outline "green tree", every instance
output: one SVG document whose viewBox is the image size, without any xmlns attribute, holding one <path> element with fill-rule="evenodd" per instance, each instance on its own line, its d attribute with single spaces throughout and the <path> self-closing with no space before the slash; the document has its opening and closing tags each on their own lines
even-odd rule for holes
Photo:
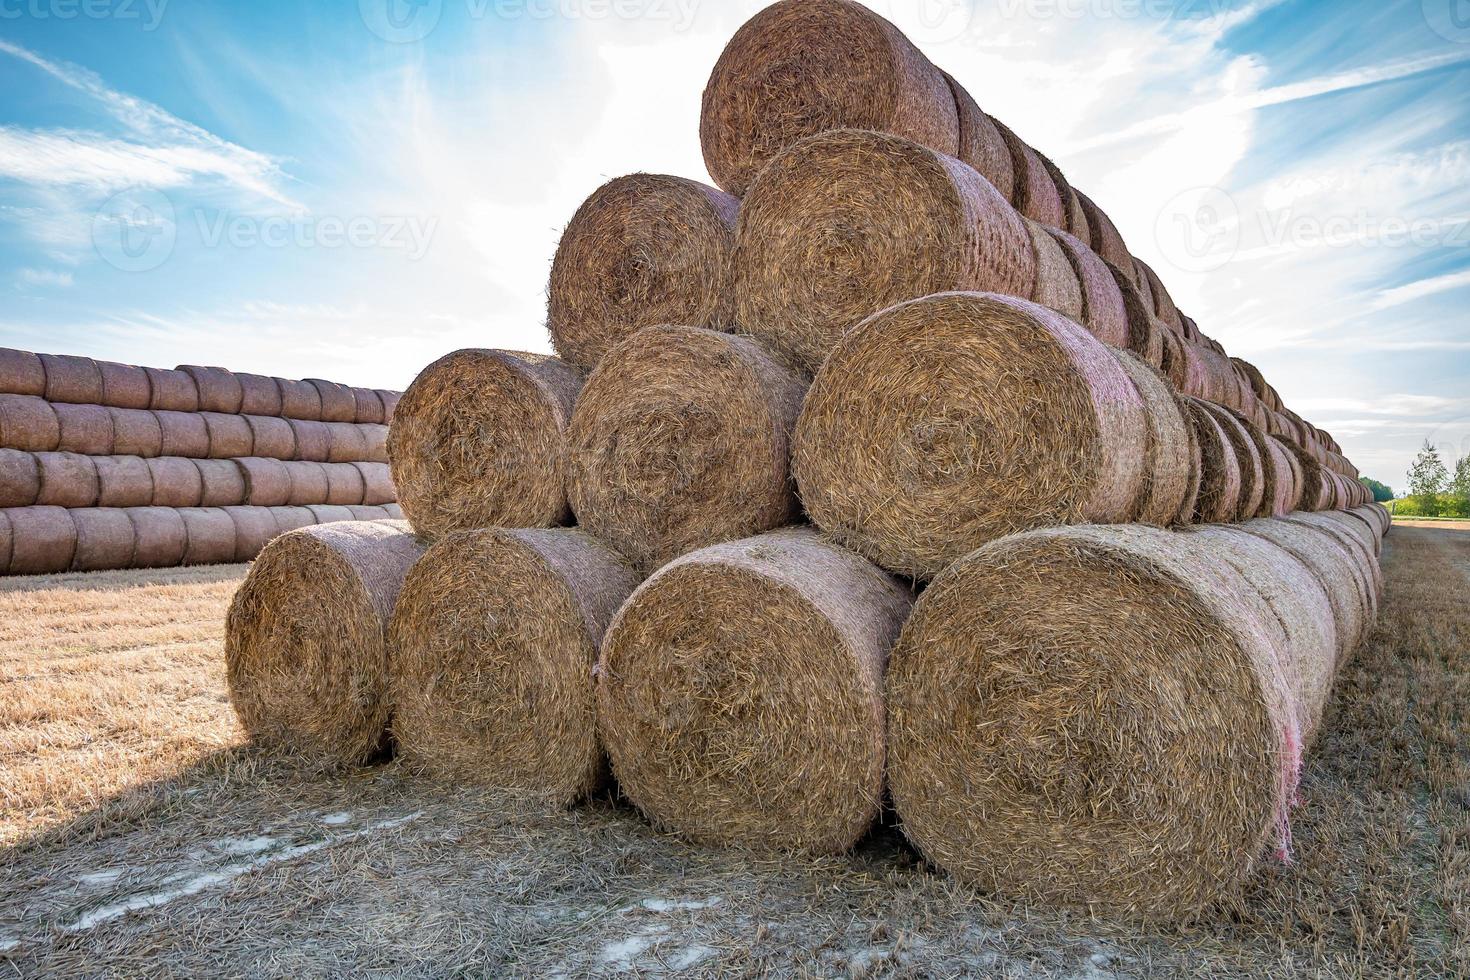
<svg viewBox="0 0 1470 980">
<path fill-rule="evenodd" d="M 1449 483 L 1449 474 L 1436 448 L 1426 439 L 1409 470 L 1409 494 L 1418 512 L 1424 516 L 1439 516 L 1441 508 L 1440 496 L 1447 490 Z"/>
<path fill-rule="evenodd" d="M 1457 462 L 1449 486 L 1449 506 L 1454 516 L 1465 517 L 1470 515 L 1470 455 L 1461 457 Z"/>
<path fill-rule="evenodd" d="M 1368 477 L 1363 477 L 1359 480 L 1373 495 L 1374 502 L 1385 503 L 1392 500 L 1394 496 L 1392 489 L 1387 485 Z"/>
</svg>

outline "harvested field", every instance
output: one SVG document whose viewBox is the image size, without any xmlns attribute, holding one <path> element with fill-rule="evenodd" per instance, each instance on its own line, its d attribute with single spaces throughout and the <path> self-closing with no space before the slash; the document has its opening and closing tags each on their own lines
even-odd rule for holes
<svg viewBox="0 0 1470 980">
<path fill-rule="evenodd" d="M 1379 627 L 1342 673 L 1307 764 L 1294 823 L 1296 864 L 1266 868 L 1236 908 L 1214 910 L 1192 928 L 1139 932 L 999 905 L 920 864 L 891 826 L 877 831 L 848 858 L 768 858 L 704 849 L 658 834 L 611 796 L 551 816 L 492 794 L 413 779 L 397 764 L 332 778 L 246 748 L 227 701 L 220 645 L 224 611 L 243 566 L 15 579 L 0 588 L 0 954 L 16 974 L 443 973 L 645 972 L 1174 977 L 1453 975 L 1470 970 L 1470 916 L 1467 912 L 1470 754 L 1462 733 L 1470 719 L 1470 608 L 1470 529 L 1398 524 L 1384 543 L 1385 594 Z"/>
</svg>

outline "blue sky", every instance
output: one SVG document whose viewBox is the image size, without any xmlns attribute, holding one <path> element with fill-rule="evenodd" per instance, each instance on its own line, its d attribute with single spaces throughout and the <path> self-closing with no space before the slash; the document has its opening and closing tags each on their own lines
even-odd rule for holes
<svg viewBox="0 0 1470 980">
<path fill-rule="evenodd" d="M 402 388 L 427 361 L 463 345 L 545 350 L 544 286 L 559 231 L 579 202 L 606 178 L 638 169 L 706 178 L 696 136 L 700 90 L 726 38 L 763 3 L 744 0 L 273 0 L 0 0 L 0 344 L 154 364 L 197 363 Z M 1470 70 L 1470 0 L 1240 0 L 868 0 L 974 92 L 982 106 L 1052 157 L 1114 217 L 1134 251 L 1156 267 L 1180 305 L 1232 351 L 1257 362 L 1295 408 L 1336 435 L 1365 472 L 1400 487 L 1410 457 L 1426 437 L 1452 458 L 1470 452 Z"/>
</svg>

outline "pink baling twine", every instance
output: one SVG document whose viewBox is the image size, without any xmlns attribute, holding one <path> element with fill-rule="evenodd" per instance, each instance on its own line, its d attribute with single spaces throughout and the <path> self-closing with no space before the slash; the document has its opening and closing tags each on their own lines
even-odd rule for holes
<svg viewBox="0 0 1470 980">
<path fill-rule="evenodd" d="M 1299 803 L 1299 788 L 1302 766 L 1302 743 L 1298 724 L 1293 716 L 1283 731 L 1284 743 L 1279 775 L 1280 806 L 1277 818 L 1278 840 L 1276 856 L 1281 863 L 1289 865 L 1293 862 L 1290 810 Z"/>
</svg>

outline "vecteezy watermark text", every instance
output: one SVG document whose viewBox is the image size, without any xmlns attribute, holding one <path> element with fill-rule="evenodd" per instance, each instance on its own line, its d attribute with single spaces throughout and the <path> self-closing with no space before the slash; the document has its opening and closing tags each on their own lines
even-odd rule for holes
<svg viewBox="0 0 1470 980">
<path fill-rule="evenodd" d="M 96 20 L 141 21 L 143 31 L 154 31 L 160 24 L 170 0 L 0 0 L 0 20 L 70 21 L 79 19 Z"/>
<path fill-rule="evenodd" d="M 438 225 L 438 218 L 419 216 L 357 216 L 345 218 L 339 216 L 281 215 L 260 218 L 221 211 L 211 214 L 195 210 L 194 217 L 200 242 L 207 248 L 216 248 L 222 244 L 237 248 L 265 247 L 269 248 L 378 249 L 404 252 L 410 260 L 417 261 L 426 254 Z"/>
<path fill-rule="evenodd" d="M 692 27 L 701 0 L 357 0 L 361 19 L 370 32 L 391 43 L 411 43 L 423 40 L 438 26 L 448 3 L 460 4 L 470 20 L 595 21 L 617 20 L 662 22 L 670 25 L 673 31 L 681 33 Z"/>
</svg>

